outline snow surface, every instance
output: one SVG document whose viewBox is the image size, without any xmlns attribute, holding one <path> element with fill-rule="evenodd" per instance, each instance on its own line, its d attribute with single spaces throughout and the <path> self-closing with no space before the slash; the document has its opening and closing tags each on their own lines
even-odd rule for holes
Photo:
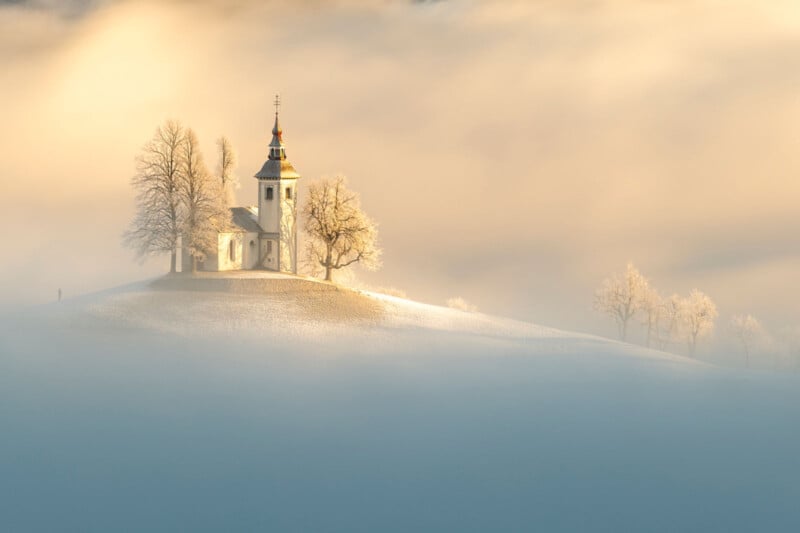
<svg viewBox="0 0 800 533">
<path fill-rule="evenodd" d="M 471 313 L 368 291 L 343 288 L 314 279 L 269 272 L 240 271 L 159 278 L 112 289 L 65 302 L 61 308 L 50 309 L 53 318 L 60 318 L 73 327 L 123 327 L 170 333 L 187 337 L 233 335 L 252 341 L 268 339 L 282 344 L 298 341 L 322 343 L 333 352 L 340 348 L 350 353 L 372 349 L 365 341 L 391 343 L 405 336 L 414 339 L 420 332 L 428 343 L 438 332 L 451 342 L 455 339 L 477 342 L 491 340 L 524 346 L 527 352 L 566 353 L 603 352 L 696 365 L 696 361 L 672 354 L 647 350 L 598 337 L 562 331 L 515 320 L 478 313 Z"/>
<path fill-rule="evenodd" d="M 796 451 L 800 428 L 800 382 L 797 376 L 737 372 L 611 341 L 480 314 L 468 313 L 286 276 L 210 275 L 195 279 L 176 277 L 138 283 L 3 318 L 0 331 L 0 531 L 800 531 L 800 462 Z"/>
</svg>

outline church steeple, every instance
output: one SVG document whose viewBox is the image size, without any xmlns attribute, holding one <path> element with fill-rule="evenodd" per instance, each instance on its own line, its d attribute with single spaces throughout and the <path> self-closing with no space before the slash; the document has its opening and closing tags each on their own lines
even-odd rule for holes
<svg viewBox="0 0 800 533">
<path fill-rule="evenodd" d="M 258 253 L 260 267 L 279 271 L 297 273 L 297 231 L 296 227 L 297 191 L 297 180 L 300 176 L 286 157 L 283 141 L 283 131 L 279 121 L 280 96 L 275 96 L 275 117 L 271 141 L 268 148 L 268 156 L 261 169 L 255 176 L 258 180 L 258 223 L 262 231 Z"/>
<path fill-rule="evenodd" d="M 272 160 L 286 160 L 285 148 L 283 144 L 282 135 L 283 132 L 279 120 L 280 96 L 276 95 L 274 104 L 276 109 L 274 126 L 272 130 L 273 137 L 269 147 L 269 154 L 268 158 Z"/>
<path fill-rule="evenodd" d="M 262 168 L 255 176 L 258 180 L 269 179 L 296 179 L 300 177 L 291 164 L 286 158 L 285 146 L 283 142 L 283 131 L 279 121 L 280 96 L 276 95 L 274 103 L 275 107 L 275 119 L 272 131 L 272 139 L 268 148 L 268 157 Z"/>
</svg>

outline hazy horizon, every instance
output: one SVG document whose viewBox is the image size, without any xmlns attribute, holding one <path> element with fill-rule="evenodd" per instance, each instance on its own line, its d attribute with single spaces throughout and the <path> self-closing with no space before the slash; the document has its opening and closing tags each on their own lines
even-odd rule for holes
<svg viewBox="0 0 800 533">
<path fill-rule="evenodd" d="M 592 292 L 604 278 L 632 261 L 665 294 L 700 288 L 718 303 L 721 327 L 735 313 L 754 313 L 772 330 L 800 324 L 795 298 L 799 291 L 800 235 L 796 230 L 800 98 L 800 10 L 788 2 L 697 2 L 690 4 L 634 2 L 366 1 L 334 2 L 71 2 L 0 2 L 0 111 L 7 124 L 0 135 L 4 151 L 2 222 L 6 244 L 0 289 L 5 305 L 51 302 L 60 286 L 69 296 L 163 273 L 169 259 L 153 259 L 140 266 L 119 241 L 134 211 L 130 182 L 136 154 L 162 120 L 175 117 L 199 133 L 209 165 L 215 165 L 214 139 L 227 134 L 240 156 L 238 204 L 255 203 L 255 173 L 266 155 L 274 92 L 283 94 L 282 118 L 289 158 L 307 181 L 343 172 L 380 228 L 385 267 L 377 273 L 357 273 L 366 284 L 401 288 L 412 298 L 435 303 L 460 295 L 486 311 L 562 328 L 614 335 L 613 323 L 591 311 Z"/>
</svg>

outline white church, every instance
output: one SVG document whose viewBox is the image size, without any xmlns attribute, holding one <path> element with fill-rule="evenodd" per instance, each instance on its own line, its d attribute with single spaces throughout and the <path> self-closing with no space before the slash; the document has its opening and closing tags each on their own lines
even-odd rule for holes
<svg viewBox="0 0 800 533">
<path fill-rule="evenodd" d="M 296 220 L 297 180 L 301 177 L 286 158 L 277 108 L 267 160 L 255 177 L 258 181 L 258 206 L 231 208 L 233 225 L 229 231 L 219 233 L 217 237 L 217 253 L 208 255 L 203 261 L 198 263 L 198 270 L 206 271 L 253 270 L 270 270 L 297 274 L 297 235 Z M 191 271 L 191 259 L 184 249 L 182 256 L 182 271 Z"/>
</svg>

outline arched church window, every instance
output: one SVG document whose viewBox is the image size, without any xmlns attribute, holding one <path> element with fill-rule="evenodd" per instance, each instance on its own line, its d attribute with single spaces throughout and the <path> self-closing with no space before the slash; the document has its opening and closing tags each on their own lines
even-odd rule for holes
<svg viewBox="0 0 800 533">
<path fill-rule="evenodd" d="M 274 193 L 273 192 L 273 187 L 266 187 L 265 192 L 265 196 L 266 200 L 272 200 L 273 198 Z"/>
<path fill-rule="evenodd" d="M 232 239 L 229 243 L 229 258 L 232 263 L 236 260 L 236 256 L 235 243 Z"/>
<path fill-rule="evenodd" d="M 291 200 L 292 198 L 292 189 L 291 187 L 287 187 L 286 190 L 286 198 L 287 200 Z"/>
</svg>

